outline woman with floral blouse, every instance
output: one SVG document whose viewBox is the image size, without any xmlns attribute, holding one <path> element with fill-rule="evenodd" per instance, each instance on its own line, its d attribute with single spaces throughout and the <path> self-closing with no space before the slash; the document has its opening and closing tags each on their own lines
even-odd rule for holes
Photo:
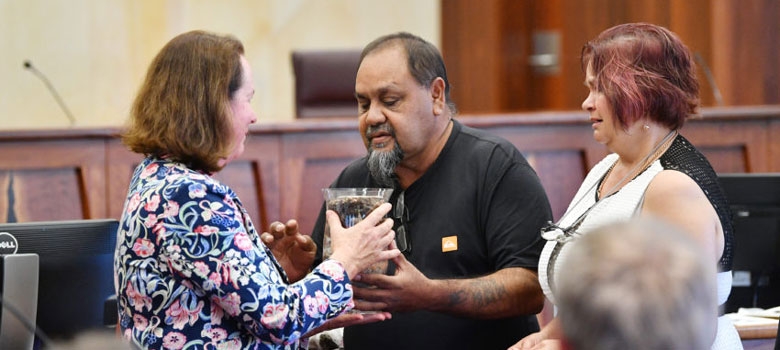
<svg viewBox="0 0 780 350">
<path fill-rule="evenodd" d="M 144 349 L 293 349 L 305 344 L 305 336 L 330 327 L 323 324 L 353 307 L 352 278 L 371 264 L 399 256 L 398 249 L 386 249 L 393 240 L 392 221 L 383 217 L 390 209 L 389 203 L 381 206 L 359 224 L 344 230 L 334 212 L 328 214 L 334 254 L 308 274 L 294 267 L 311 263 L 312 241 L 300 234 L 294 221 L 282 225 L 275 222 L 264 236 L 268 246 L 261 239 L 239 198 L 231 189 L 211 176 L 242 153 L 249 128 L 257 119 L 250 104 L 254 91 L 251 69 L 245 57 L 242 43 L 235 38 L 199 31 L 192 31 L 178 36 L 169 42 L 154 59 L 133 105 L 129 125 L 121 139 L 131 150 L 146 157 L 133 173 L 119 229 L 115 261 L 115 283 L 118 295 L 120 326 L 125 337 Z M 368 315 L 350 314 L 341 316 L 332 326 L 381 320 L 390 315 Z M 291 281 L 284 268 L 291 272 Z"/>
</svg>

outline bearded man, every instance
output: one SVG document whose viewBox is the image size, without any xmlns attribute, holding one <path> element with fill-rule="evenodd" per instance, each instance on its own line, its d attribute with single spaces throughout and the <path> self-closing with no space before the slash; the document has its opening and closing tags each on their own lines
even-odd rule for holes
<svg viewBox="0 0 780 350">
<path fill-rule="evenodd" d="M 454 119 L 455 107 L 449 96 L 450 88 L 441 54 L 431 43 L 409 33 L 397 33 L 381 37 L 368 44 L 362 52 L 355 87 L 359 113 L 359 128 L 369 153 L 345 168 L 330 187 L 385 187 L 394 189 L 391 203 L 397 247 L 405 254 L 393 261 L 387 274 L 362 274 L 357 277 L 362 286 L 353 286 L 358 310 L 391 312 L 392 319 L 347 327 L 344 331 L 345 349 L 505 349 L 514 344 L 519 334 L 529 334 L 539 329 L 535 315 L 542 310 L 544 299 L 537 277 L 537 266 L 543 243 L 539 230 L 551 217 L 549 202 L 537 175 L 519 151 L 506 140 L 463 125 Z M 311 236 L 322 248 L 325 212 L 324 207 Z M 322 260 L 320 247 L 314 264 Z"/>
</svg>

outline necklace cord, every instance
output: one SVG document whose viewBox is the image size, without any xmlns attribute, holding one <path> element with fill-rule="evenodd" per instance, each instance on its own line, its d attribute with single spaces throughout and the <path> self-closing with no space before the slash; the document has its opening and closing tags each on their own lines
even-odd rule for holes
<svg viewBox="0 0 780 350">
<path fill-rule="evenodd" d="M 604 200 L 610 197 L 619 191 L 632 174 L 637 173 L 637 175 L 643 171 L 658 158 L 657 153 L 668 141 L 678 134 L 677 130 L 672 130 L 644 157 L 642 161 L 635 166 L 614 185 L 610 189 L 604 196 L 602 196 L 578 217 L 569 227 L 565 228 L 558 225 L 567 217 L 568 211 L 559 219 L 557 223 L 550 221 L 541 229 L 542 237 L 548 240 L 556 240 L 561 243 L 569 241 L 591 210 Z M 606 177 L 614 166 L 614 163 L 601 180 L 594 183 L 588 190 L 584 192 L 570 208 L 575 208 L 597 185 L 602 184 Z"/>
</svg>

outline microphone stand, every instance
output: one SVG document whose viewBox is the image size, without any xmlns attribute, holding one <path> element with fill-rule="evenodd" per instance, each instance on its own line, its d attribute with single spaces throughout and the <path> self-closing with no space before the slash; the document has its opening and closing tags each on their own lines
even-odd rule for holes
<svg viewBox="0 0 780 350">
<path fill-rule="evenodd" d="M 38 77 L 42 80 L 61 108 L 65 113 L 70 122 L 70 126 L 73 127 L 76 123 L 75 119 L 56 90 L 50 82 L 45 75 L 35 68 L 29 60 L 24 60 L 24 68 L 29 70 Z"/>
</svg>

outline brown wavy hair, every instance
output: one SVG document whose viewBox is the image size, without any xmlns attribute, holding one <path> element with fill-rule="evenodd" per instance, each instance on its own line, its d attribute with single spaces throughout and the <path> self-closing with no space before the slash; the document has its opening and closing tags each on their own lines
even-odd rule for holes
<svg viewBox="0 0 780 350">
<path fill-rule="evenodd" d="M 687 117 L 695 115 L 699 104 L 699 86 L 696 76 L 696 68 L 690 51 L 674 33 L 663 27 L 646 23 L 630 23 L 620 25 L 607 29 L 583 47 L 581 57 L 583 72 L 590 63 L 595 79 L 595 88 L 606 96 L 617 118 L 624 128 L 638 120 L 647 117 L 674 130 L 682 127 Z"/>
<path fill-rule="evenodd" d="M 122 142 L 134 152 L 148 156 L 163 157 L 182 163 L 195 170 L 212 173 L 220 170 L 219 160 L 228 156 L 232 146 L 229 136 L 232 125 L 232 113 L 229 106 L 229 101 L 242 82 L 240 56 L 244 54 L 243 44 L 237 39 L 229 35 L 219 35 L 202 31 L 191 31 L 177 36 L 165 45 L 151 63 L 144 82 L 133 103 L 128 125 L 122 134 Z"/>
</svg>

